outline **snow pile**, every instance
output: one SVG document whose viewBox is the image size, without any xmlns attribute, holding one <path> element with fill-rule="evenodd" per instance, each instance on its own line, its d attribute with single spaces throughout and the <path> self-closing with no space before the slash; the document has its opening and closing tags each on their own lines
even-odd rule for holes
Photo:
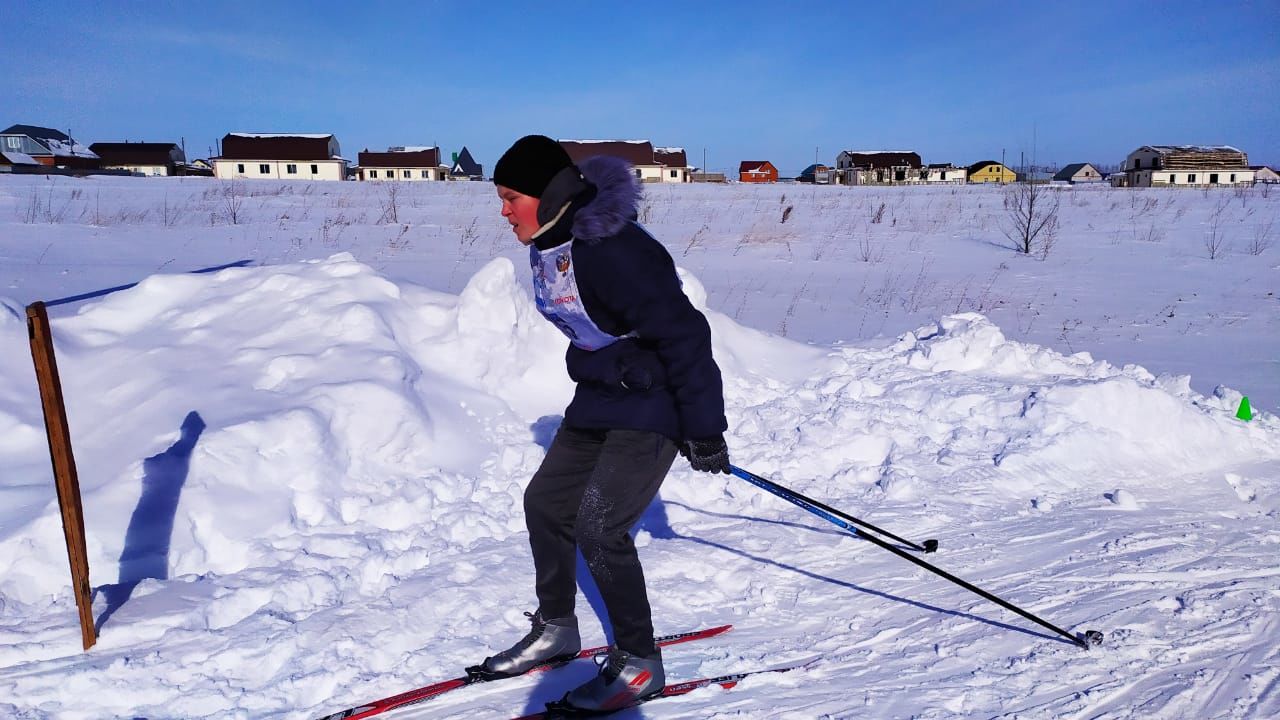
<svg viewBox="0 0 1280 720">
<path fill-rule="evenodd" d="M 563 370 L 564 337 L 539 317 L 510 260 L 491 260 L 456 297 L 390 281 L 345 253 L 322 261 L 151 278 L 53 323 L 84 499 L 96 617 L 106 618 L 99 647 L 81 657 L 22 316 L 13 302 L 0 305 L 0 494 L 0 600 L 0 709 L 11 714 L 305 717 L 450 676 L 520 630 L 532 592 L 520 499 L 573 389 Z M 1201 397 L 1185 381 L 1009 340 L 982 314 L 953 314 L 877 347 L 813 347 L 766 335 L 708 309 L 726 390 L 735 463 L 914 536 L 942 538 L 946 566 L 968 577 L 999 577 L 996 592 L 1020 590 L 1025 601 L 1070 627 L 1089 622 L 1124 634 L 1134 651 L 1088 659 L 1035 633 L 1009 632 L 1008 618 L 828 528 L 817 530 L 804 514 L 730 478 L 697 475 L 679 462 L 638 531 L 660 633 L 727 621 L 740 626 L 721 646 L 672 653 L 668 672 L 679 679 L 823 652 L 808 680 L 758 679 L 734 692 L 751 705 L 814 716 L 869 706 L 872 715 L 993 713 L 1018 706 L 1043 717 L 1081 711 L 1075 690 L 1126 666 L 1167 680 L 1186 670 L 1187 657 L 1164 653 L 1169 637 L 1213 636 L 1225 614 L 1245 623 L 1231 641 L 1248 649 L 1273 645 L 1280 631 L 1262 622 L 1277 600 L 1200 592 L 1224 573 L 1265 584 L 1272 563 L 1239 549 L 1251 533 L 1274 545 L 1280 422 L 1265 412 L 1248 425 L 1233 418 L 1232 391 Z M 1241 529 L 1190 559 L 1160 532 L 1201 534 L 1205 508 L 1232 514 Z M 1121 596 L 1086 583 L 1088 575 L 1123 570 L 1156 582 L 1177 568 L 1186 588 Z M 510 697 L 461 693 L 431 711 L 500 717 L 524 707 Z M 1153 708 L 1179 708 L 1178 693 L 1156 682 L 1134 692 Z M 703 693 L 653 712 L 709 716 L 715 699 Z M 686 293 L 704 310 L 707 292 L 695 277 L 682 272 Z M 564 690 L 553 683 L 525 693 L 530 708 Z M 1263 688 L 1232 690 L 1240 702 L 1267 703 Z M 969 685 L 976 672 L 985 690 L 949 696 L 944 688 Z M 1068 582 L 1076 596 L 1073 603 L 1035 602 L 1060 592 Z M 912 642 L 927 628 L 937 644 Z M 1024 674 L 1001 682 L 1013 664 Z"/>
</svg>

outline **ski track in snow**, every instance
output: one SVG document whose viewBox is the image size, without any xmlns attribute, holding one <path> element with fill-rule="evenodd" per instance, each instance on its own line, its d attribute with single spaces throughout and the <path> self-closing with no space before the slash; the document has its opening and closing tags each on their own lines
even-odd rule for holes
<svg viewBox="0 0 1280 720">
<path fill-rule="evenodd" d="M 572 388 L 561 366 L 565 342 L 536 312 L 514 265 L 503 258 L 485 264 L 455 297 L 391 279 L 341 253 L 326 260 L 227 270 L 206 276 L 160 275 L 53 320 L 84 497 L 95 617 L 105 617 L 98 646 L 82 654 L 20 306 L 0 307 L 0 654 L 0 715 L 18 718 L 308 718 L 447 678 L 522 635 L 533 598 L 520 498 Z M 913 540 L 938 538 L 941 549 L 925 559 L 1066 629 L 1106 632 L 1104 646 L 1088 651 L 735 478 L 695 474 L 679 462 L 636 532 L 660 634 L 731 622 L 733 632 L 666 652 L 670 682 L 821 657 L 807 670 L 748 678 L 731 692 L 709 688 L 617 716 L 640 718 L 1263 718 L 1280 716 L 1280 528 L 1280 420 L 1264 411 L 1247 425 L 1234 418 L 1238 393 L 1198 394 L 1182 379 L 1017 342 L 977 312 L 945 315 L 895 339 L 857 346 L 807 346 L 752 330 L 710 307 L 716 357 L 724 370 L 733 462 Z M 511 717 L 537 709 L 595 670 L 588 662 L 538 676 L 467 688 L 387 717 Z M 586 643 L 604 641 L 589 586 L 578 599 Z M 684 274 L 686 292 L 705 309 L 708 295 L 698 278 Z"/>
</svg>

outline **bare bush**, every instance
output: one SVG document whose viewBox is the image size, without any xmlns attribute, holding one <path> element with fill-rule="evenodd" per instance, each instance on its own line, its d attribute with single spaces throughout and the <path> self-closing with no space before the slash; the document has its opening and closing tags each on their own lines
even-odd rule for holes
<svg viewBox="0 0 1280 720">
<path fill-rule="evenodd" d="M 1226 206 L 1226 202 L 1220 202 L 1210 216 L 1209 227 L 1204 237 L 1203 244 L 1210 260 L 1214 260 L 1226 253 L 1229 244 L 1226 233 L 1222 227 L 1222 216 Z"/>
<path fill-rule="evenodd" d="M 884 260 L 885 252 L 883 245 L 874 241 L 869 234 L 864 234 L 859 237 L 858 244 L 858 258 L 863 262 L 871 264 L 878 264 Z"/>
<path fill-rule="evenodd" d="M 1139 231 L 1135 223 L 1133 232 L 1135 239 L 1143 242 L 1154 243 L 1159 243 L 1164 239 L 1164 234 L 1154 222 L 1149 224 L 1145 230 Z"/>
<path fill-rule="evenodd" d="M 187 211 L 186 207 L 175 204 L 171 205 L 168 199 L 168 195 L 166 192 L 162 207 L 162 220 L 165 227 L 171 227 L 175 226 Z"/>
<path fill-rule="evenodd" d="M 1029 255 L 1036 252 L 1045 258 L 1055 242 L 1059 221 L 1059 193 L 1042 184 L 1026 183 L 1013 183 L 1005 189 L 1004 206 L 1006 212 L 1004 232 L 1016 251 Z"/>
<path fill-rule="evenodd" d="M 873 224 L 878 224 L 882 222 L 883 217 L 886 207 L 886 203 L 881 202 L 878 207 L 873 213 L 870 222 Z"/>
<path fill-rule="evenodd" d="M 781 218 L 780 223 L 785 224 L 792 212 L 795 207 L 791 205 L 787 205 L 783 210 Z"/>
<path fill-rule="evenodd" d="M 382 215 L 378 223 L 399 224 L 398 214 L 399 198 L 401 184 L 398 182 L 390 181 L 381 183 L 382 189 L 382 195 L 379 200 L 380 205 L 382 209 Z"/>
<path fill-rule="evenodd" d="M 25 206 L 22 213 L 23 222 L 26 224 L 34 224 L 41 215 L 43 207 L 42 201 L 37 188 L 33 186 L 29 195 Z"/>
<path fill-rule="evenodd" d="M 344 231 L 351 225 L 351 221 L 345 217 L 345 213 L 339 213 L 335 218 L 326 217 L 323 222 L 321 227 L 322 237 L 321 236 L 322 246 L 330 249 L 338 247 L 340 239 Z"/>
<path fill-rule="evenodd" d="M 1255 225 L 1253 234 L 1246 249 L 1250 255 L 1256 256 L 1260 255 L 1272 246 L 1275 240 L 1273 232 L 1274 218 L 1270 218 L 1263 222 Z"/>
<path fill-rule="evenodd" d="M 223 186 L 221 201 L 224 218 L 231 224 L 235 225 L 240 223 L 245 195 L 244 187 L 238 181 L 232 181 Z"/>
</svg>

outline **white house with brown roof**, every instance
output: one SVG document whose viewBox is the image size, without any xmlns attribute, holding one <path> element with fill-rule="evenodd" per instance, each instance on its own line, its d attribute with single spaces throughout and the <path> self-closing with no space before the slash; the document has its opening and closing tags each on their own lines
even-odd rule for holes
<svg viewBox="0 0 1280 720">
<path fill-rule="evenodd" d="M 411 146 L 390 147 L 386 152 L 371 152 L 366 149 L 358 154 L 357 176 L 359 180 L 378 181 L 437 181 L 447 179 L 450 168 L 441 166 L 439 148 L 430 146 L 412 147 Z"/>
<path fill-rule="evenodd" d="M 655 148 L 649 140 L 559 140 L 561 145 L 576 164 L 592 156 L 605 155 L 622 158 L 631 164 L 639 181 L 645 183 L 684 183 L 692 181 L 692 174 L 683 148 Z"/>
<path fill-rule="evenodd" d="M 181 147 L 173 143 L 133 142 L 99 142 L 91 144 L 89 149 L 99 156 L 102 168 L 109 169 L 125 170 L 138 175 L 149 176 L 170 176 L 183 174 L 186 167 L 186 157 Z"/>
<path fill-rule="evenodd" d="M 1129 187 L 1181 186 L 1208 187 L 1223 185 L 1252 185 L 1256 172 L 1248 167 L 1247 154 L 1233 146 L 1163 145 L 1149 145 L 1138 148 L 1127 156 L 1124 166 L 1125 184 Z"/>
<path fill-rule="evenodd" d="M 692 169 L 688 165 L 686 152 L 684 148 L 676 147 L 659 147 L 654 149 L 654 160 L 664 168 L 662 175 L 661 182 L 668 183 L 686 183 L 691 182 Z"/>
<path fill-rule="evenodd" d="M 222 155 L 211 159 L 215 176 L 221 179 L 286 179 L 340 181 L 346 179 L 348 161 L 341 156 L 338 142 L 333 134 L 291 134 L 229 133 L 222 139 Z"/>
</svg>

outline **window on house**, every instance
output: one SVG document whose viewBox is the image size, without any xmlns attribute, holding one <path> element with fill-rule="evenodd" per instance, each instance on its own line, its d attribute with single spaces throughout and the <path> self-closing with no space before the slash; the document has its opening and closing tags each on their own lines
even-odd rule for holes
<svg viewBox="0 0 1280 720">
<path fill-rule="evenodd" d="M 678 171 L 674 170 L 670 170 L 670 177 L 673 178 L 677 178 L 678 176 Z"/>
<path fill-rule="evenodd" d="M 6 138 L 7 146 L 11 149 L 17 150 L 20 146 L 20 138 L 11 136 Z"/>
<path fill-rule="evenodd" d="M 375 180 L 378 176 L 378 171 L 376 170 L 370 170 L 369 173 L 369 177 Z"/>
<path fill-rule="evenodd" d="M 1197 174 L 1188 174 L 1188 183 L 1192 184 L 1196 183 Z"/>
<path fill-rule="evenodd" d="M 260 174 L 270 174 L 270 164 L 259 164 L 259 170 Z"/>
<path fill-rule="evenodd" d="M 1209 176 L 1209 184 L 1217 184 L 1219 177 L 1217 173 L 1211 173 Z"/>
<path fill-rule="evenodd" d="M 412 175 L 410 170 L 404 170 L 403 173 L 403 177 L 407 179 L 411 179 Z"/>
<path fill-rule="evenodd" d="M 287 174 L 297 174 L 297 164 L 286 164 L 286 170 Z"/>
<path fill-rule="evenodd" d="M 430 171 L 426 170 L 422 170 L 421 175 L 422 179 L 430 179 Z"/>
<path fill-rule="evenodd" d="M 942 170 L 941 175 L 941 180 L 945 181 L 947 178 L 947 172 Z"/>
<path fill-rule="evenodd" d="M 311 170 L 311 174 L 315 175 L 318 174 L 318 165 L 316 164 L 311 164 L 310 168 Z"/>
<path fill-rule="evenodd" d="M 241 163 L 242 164 L 237 164 L 237 173 L 242 174 L 246 173 L 245 172 L 245 165 Z"/>
<path fill-rule="evenodd" d="M 1134 170 L 1138 170 L 1142 169 L 1142 158 L 1135 158 L 1133 168 Z"/>
<path fill-rule="evenodd" d="M 635 169 L 635 175 L 638 179 L 642 177 L 642 171 L 639 169 Z"/>
<path fill-rule="evenodd" d="M 1236 174 L 1230 174 L 1230 182 L 1232 183 L 1236 182 Z"/>
</svg>

